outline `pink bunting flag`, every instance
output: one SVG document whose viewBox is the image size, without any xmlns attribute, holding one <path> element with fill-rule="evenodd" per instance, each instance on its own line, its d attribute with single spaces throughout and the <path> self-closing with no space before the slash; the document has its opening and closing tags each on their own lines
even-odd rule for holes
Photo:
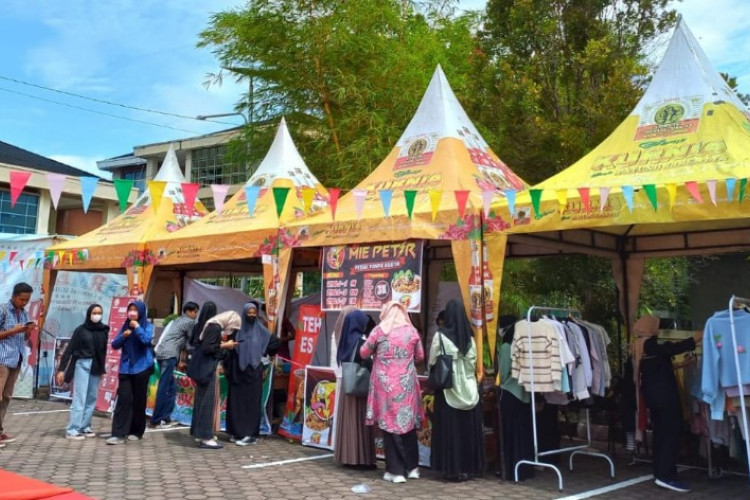
<svg viewBox="0 0 750 500">
<path fill-rule="evenodd" d="M 590 210 L 590 205 L 589 201 L 590 197 L 590 188 L 586 187 L 577 188 L 585 211 L 587 214 Z"/>
<path fill-rule="evenodd" d="M 353 196 L 354 198 L 357 217 L 357 220 L 360 220 L 362 215 L 363 209 L 367 194 L 367 190 L 362 189 L 358 189 L 353 191 Z"/>
<path fill-rule="evenodd" d="M 329 205 L 331 210 L 332 220 L 336 221 L 335 220 L 335 216 L 337 207 L 338 200 L 340 195 L 340 188 L 328 188 L 329 198 Z"/>
<path fill-rule="evenodd" d="M 188 216 L 193 216 L 194 213 L 195 201 L 197 197 L 197 194 L 200 188 L 200 184 L 196 183 L 181 183 L 181 186 L 184 198 L 186 209 Z"/>
<path fill-rule="evenodd" d="M 603 213 L 604 209 L 606 205 L 611 188 L 609 187 L 600 187 L 599 189 L 600 207 L 600 213 Z"/>
<path fill-rule="evenodd" d="M 490 210 L 491 208 L 491 204 L 495 194 L 496 194 L 495 190 L 486 190 L 482 192 L 483 206 L 483 212 L 485 218 L 489 217 Z"/>
<path fill-rule="evenodd" d="M 46 176 L 51 199 L 53 204 L 54 208 L 57 209 L 58 204 L 66 179 L 66 175 L 52 173 L 48 173 Z"/>
<path fill-rule="evenodd" d="M 17 255 L 18 255 L 18 251 L 10 251 L 8 262 L 12 262 Z"/>
<path fill-rule="evenodd" d="M 31 172 L 17 171 L 10 171 L 10 178 L 11 200 L 11 208 L 13 208 L 21 194 L 31 176 Z"/>
<path fill-rule="evenodd" d="M 220 214 L 222 212 L 225 200 L 228 190 L 230 186 L 223 184 L 212 184 L 211 187 L 213 195 L 213 199 L 216 212 Z"/>
<path fill-rule="evenodd" d="M 458 208 L 459 217 L 463 219 L 465 212 L 469 194 L 469 190 L 457 190 L 454 192 Z"/>
<path fill-rule="evenodd" d="M 713 205 L 717 205 L 716 196 L 716 187 L 717 181 L 715 180 L 708 180 L 706 182 L 709 193 L 710 198 Z"/>
<path fill-rule="evenodd" d="M 689 181 L 685 183 L 685 185 L 687 190 L 694 199 L 699 203 L 703 203 L 703 201 L 697 181 Z"/>
</svg>

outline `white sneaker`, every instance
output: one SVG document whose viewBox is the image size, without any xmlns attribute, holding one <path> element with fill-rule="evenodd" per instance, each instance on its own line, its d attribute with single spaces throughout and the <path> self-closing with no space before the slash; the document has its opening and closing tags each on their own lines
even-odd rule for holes
<svg viewBox="0 0 750 500">
<path fill-rule="evenodd" d="M 398 484 L 402 483 L 406 483 L 406 478 L 402 475 L 395 475 L 388 472 L 386 472 L 383 477 L 384 480 L 390 482 Z"/>
<path fill-rule="evenodd" d="M 419 479 L 420 477 L 420 471 L 418 467 L 416 468 L 415 468 L 408 473 L 408 479 Z"/>
<path fill-rule="evenodd" d="M 127 441 L 123 438 L 117 437 L 116 436 L 112 436 L 106 440 L 106 444 L 111 445 L 116 445 L 123 444 Z"/>
<path fill-rule="evenodd" d="M 383 477 L 383 480 L 390 482 L 393 482 L 393 480 L 395 476 L 392 474 L 386 471 Z"/>
<path fill-rule="evenodd" d="M 179 423 L 175 421 L 171 421 L 169 422 L 161 422 L 158 426 L 159 429 L 168 429 L 173 428 L 179 425 Z"/>
<path fill-rule="evenodd" d="M 84 440 L 85 438 L 86 437 L 82 434 L 66 434 L 66 439 L 73 440 Z"/>
<path fill-rule="evenodd" d="M 406 483 L 407 481 L 405 477 L 401 475 L 396 475 L 398 476 L 394 476 L 392 483 L 399 484 Z"/>
<path fill-rule="evenodd" d="M 128 435 L 127 438 L 128 441 L 139 441 L 141 438 L 135 435 Z"/>
<path fill-rule="evenodd" d="M 89 428 L 90 429 L 84 429 L 82 433 L 85 437 L 87 437 L 92 438 L 97 436 L 97 435 L 93 430 Z"/>
</svg>

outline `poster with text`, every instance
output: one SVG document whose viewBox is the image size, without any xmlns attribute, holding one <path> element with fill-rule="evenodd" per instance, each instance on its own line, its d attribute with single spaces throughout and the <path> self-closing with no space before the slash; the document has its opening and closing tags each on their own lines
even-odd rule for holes
<svg viewBox="0 0 750 500">
<path fill-rule="evenodd" d="M 96 409 L 100 411 L 104 411 L 112 413 L 114 410 L 119 377 L 120 351 L 111 348 L 111 343 L 119 332 L 127 317 L 127 309 L 128 305 L 137 299 L 134 297 L 116 297 L 111 300 L 109 319 L 108 323 L 110 327 L 109 338 L 105 360 L 105 373 L 102 377 L 100 384 L 96 405 Z"/>
<path fill-rule="evenodd" d="M 50 397 L 62 399 L 72 399 L 72 383 L 63 382 L 63 384 L 58 384 L 55 378 L 54 374 L 61 370 L 61 361 L 64 354 L 70 343 L 70 338 L 57 338 L 55 341 L 54 356 L 53 372 L 50 389 Z"/>
<path fill-rule="evenodd" d="M 322 262 L 322 310 L 327 311 L 340 310 L 350 305 L 365 311 L 380 311 L 383 305 L 392 300 L 402 303 L 408 311 L 417 313 L 421 311 L 422 285 L 422 260 L 423 240 L 394 243 L 325 247 Z"/>
<path fill-rule="evenodd" d="M 336 401 L 337 384 L 335 371 L 331 368 L 306 366 L 305 371 L 303 424 L 301 441 L 303 445 L 332 450 L 334 442 Z"/>
<path fill-rule="evenodd" d="M 292 354 L 291 367 L 287 394 L 286 409 L 279 428 L 279 434 L 288 438 L 298 441 L 302 439 L 304 387 L 305 369 L 311 362 L 315 352 L 322 323 L 322 313 L 319 305 L 302 305 L 299 309 L 294 350 Z"/>
</svg>

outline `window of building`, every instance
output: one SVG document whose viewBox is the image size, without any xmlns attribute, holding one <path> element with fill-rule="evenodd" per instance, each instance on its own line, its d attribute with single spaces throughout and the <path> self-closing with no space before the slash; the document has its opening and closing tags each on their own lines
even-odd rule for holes
<svg viewBox="0 0 750 500">
<path fill-rule="evenodd" d="M 19 197 L 14 207 L 11 209 L 11 195 L 9 190 L 0 189 L 0 233 L 27 234 L 31 234 L 36 233 L 39 199 L 38 194 L 22 193 Z"/>
<path fill-rule="evenodd" d="M 125 179 L 134 180 L 134 188 L 135 186 L 138 190 L 139 195 L 144 192 L 146 188 L 146 166 L 132 168 L 124 169 L 121 172 L 120 178 Z"/>
<path fill-rule="evenodd" d="M 197 149 L 192 152 L 192 159 L 191 178 L 192 182 L 207 186 L 214 184 L 239 184 L 244 183 L 247 179 L 244 165 L 233 163 L 231 162 L 225 145 Z"/>
</svg>

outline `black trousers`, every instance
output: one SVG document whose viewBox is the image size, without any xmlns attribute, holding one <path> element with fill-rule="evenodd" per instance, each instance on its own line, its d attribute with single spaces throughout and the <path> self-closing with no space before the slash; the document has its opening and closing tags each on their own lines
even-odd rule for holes
<svg viewBox="0 0 750 500">
<path fill-rule="evenodd" d="M 664 481 L 677 481 L 677 464 L 682 423 L 681 409 L 678 404 L 655 408 L 649 408 L 651 420 L 653 425 L 653 466 L 655 478 Z"/>
<path fill-rule="evenodd" d="M 146 424 L 146 416 L 145 412 L 147 401 L 147 391 L 149 378 L 153 372 L 153 367 L 138 374 L 120 374 L 116 405 L 113 417 L 112 430 L 112 436 L 123 438 L 129 435 L 142 437 L 145 432 Z"/>
<path fill-rule="evenodd" d="M 386 471 L 394 475 L 406 476 L 408 472 L 418 467 L 419 463 L 419 456 L 417 435 L 415 429 L 407 433 L 402 435 L 390 433 L 383 431 L 386 467 Z"/>
</svg>

